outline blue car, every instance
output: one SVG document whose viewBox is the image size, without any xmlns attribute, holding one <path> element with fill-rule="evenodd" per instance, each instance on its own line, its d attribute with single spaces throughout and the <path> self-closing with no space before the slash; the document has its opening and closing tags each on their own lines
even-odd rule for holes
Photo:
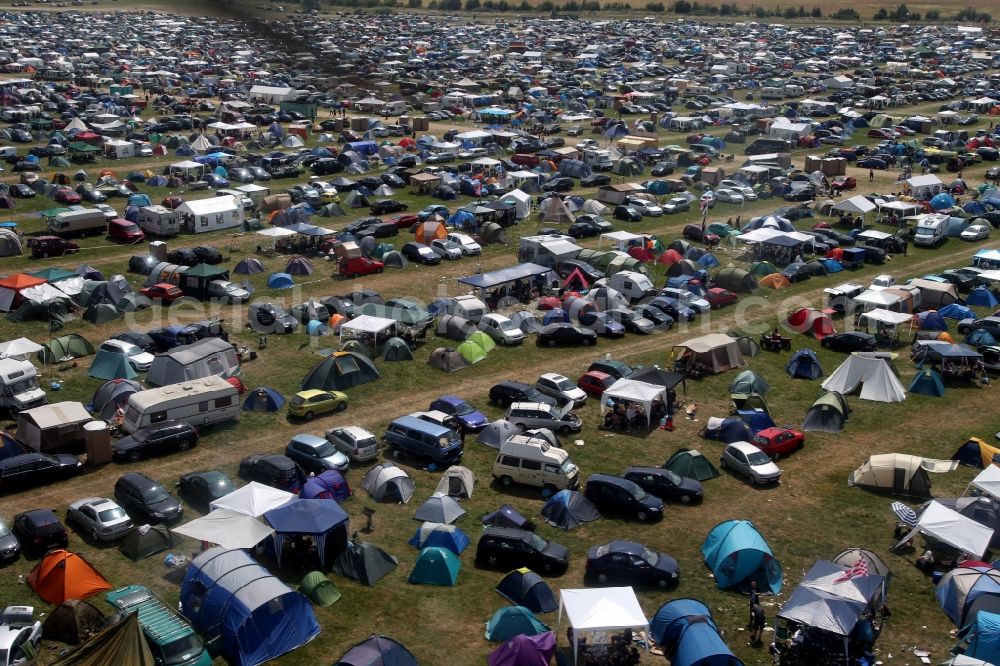
<svg viewBox="0 0 1000 666">
<path fill-rule="evenodd" d="M 648 304 L 656 307 L 674 319 L 674 321 L 690 321 L 694 320 L 697 314 L 695 310 L 682 304 L 675 299 L 663 296 L 659 296 L 650 300 Z"/>
<path fill-rule="evenodd" d="M 481 412 L 477 410 L 464 400 L 454 395 L 444 395 L 431 402 L 429 409 L 439 411 L 454 417 L 459 423 L 464 431 L 476 433 L 484 429 L 489 422 L 486 416 Z"/>
<path fill-rule="evenodd" d="M 420 221 L 424 221 L 435 215 L 435 214 L 447 219 L 450 214 L 448 207 L 438 204 L 433 204 L 426 207 L 416 214 Z"/>
</svg>

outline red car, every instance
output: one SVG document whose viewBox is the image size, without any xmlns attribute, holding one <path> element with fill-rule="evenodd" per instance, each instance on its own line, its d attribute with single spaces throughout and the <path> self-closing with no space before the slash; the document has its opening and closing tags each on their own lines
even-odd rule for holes
<svg viewBox="0 0 1000 666">
<path fill-rule="evenodd" d="M 416 215 L 412 214 L 397 214 L 385 218 L 381 221 L 394 223 L 398 229 L 410 229 L 412 226 L 420 221 Z"/>
<path fill-rule="evenodd" d="M 893 130 L 884 128 L 876 128 L 869 131 L 867 135 L 869 138 L 886 139 L 894 139 L 898 137 L 898 133 Z"/>
<path fill-rule="evenodd" d="M 717 235 L 703 230 L 700 224 L 689 224 L 684 227 L 682 232 L 683 238 L 696 242 L 700 242 L 710 246 L 718 244 L 721 238 Z"/>
<path fill-rule="evenodd" d="M 838 176 L 831 181 L 831 186 L 840 190 L 852 190 L 856 188 L 856 178 L 852 176 Z"/>
<path fill-rule="evenodd" d="M 47 235 L 38 237 L 28 238 L 27 242 L 32 251 L 32 256 L 36 258 L 43 258 L 61 256 L 65 254 L 78 252 L 80 248 L 77 243 L 55 236 Z"/>
<path fill-rule="evenodd" d="M 184 295 L 180 288 L 174 285 L 163 283 L 158 283 L 140 290 L 141 294 L 153 300 L 160 300 L 163 304 L 168 304 L 179 299 Z"/>
<path fill-rule="evenodd" d="M 716 309 L 736 303 L 738 299 L 737 294 L 725 289 L 716 287 L 708 289 L 705 298 L 709 303 L 712 309 Z"/>
<path fill-rule="evenodd" d="M 615 383 L 616 379 L 609 374 L 598 371 L 588 371 L 581 376 L 577 383 L 578 387 L 591 397 L 600 398 L 606 389 Z"/>
<path fill-rule="evenodd" d="M 776 459 L 781 455 L 785 455 L 803 446 L 805 438 L 803 433 L 792 429 L 776 427 L 772 427 L 761 431 L 754 437 L 752 443 L 772 459 Z"/>
<path fill-rule="evenodd" d="M 70 204 L 79 204 L 81 201 L 81 196 L 71 189 L 65 188 L 57 190 L 54 196 L 54 200 L 59 203 Z"/>
</svg>

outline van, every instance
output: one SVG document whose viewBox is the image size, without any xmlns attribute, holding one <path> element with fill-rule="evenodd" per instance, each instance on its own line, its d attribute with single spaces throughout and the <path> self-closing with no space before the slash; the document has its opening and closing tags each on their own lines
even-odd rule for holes
<svg viewBox="0 0 1000 666">
<path fill-rule="evenodd" d="M 512 320 L 505 316 L 498 314 L 488 314 L 481 318 L 479 325 L 479 329 L 483 331 L 499 345 L 507 345 L 509 346 L 521 344 L 524 340 L 524 333 Z"/>
<path fill-rule="evenodd" d="M 384 266 L 383 262 L 378 261 L 364 257 L 341 257 L 338 261 L 338 274 L 342 277 L 350 278 L 360 275 L 366 275 L 376 273 L 380 273 L 384 270 Z"/>
<path fill-rule="evenodd" d="M 385 116 L 400 116 L 406 114 L 408 111 L 408 106 L 405 101 L 397 100 L 387 102 L 382 108 L 382 114 Z"/>
<path fill-rule="evenodd" d="M 428 459 L 442 465 L 452 464 L 461 458 L 464 449 L 462 441 L 458 433 L 450 428 L 423 420 L 411 415 L 393 419 L 383 435 L 383 443 L 401 452 Z"/>
<path fill-rule="evenodd" d="M 213 660 L 201 639 L 188 622 L 165 603 L 151 593 L 148 588 L 140 585 L 131 585 L 108 593 L 105 597 L 106 601 L 124 615 L 137 613 L 138 621 L 157 665 L 184 666 L 211 666 Z"/>
<path fill-rule="evenodd" d="M 80 247 L 78 243 L 61 238 L 57 236 L 45 235 L 26 239 L 34 258 L 40 258 L 57 257 L 66 254 L 71 254 L 79 251 Z"/>
<path fill-rule="evenodd" d="M 107 219 L 101 210 L 84 208 L 79 210 L 70 210 L 59 213 L 49 220 L 49 231 L 60 236 L 78 235 L 83 236 L 95 234 L 104 234 L 107 230 Z"/>
<path fill-rule="evenodd" d="M 539 165 L 541 161 L 540 157 L 536 155 L 524 153 L 518 153 L 513 155 L 510 159 L 511 163 L 531 169 Z"/>
<path fill-rule="evenodd" d="M 948 217 L 943 215 L 932 214 L 934 215 L 926 215 L 918 221 L 913 239 L 914 245 L 922 247 L 936 247 L 945 242 Z"/>
<path fill-rule="evenodd" d="M 614 289 L 633 302 L 637 301 L 656 292 L 656 288 L 648 277 L 640 273 L 632 271 L 621 271 L 612 275 L 607 278 L 607 286 Z"/>
<path fill-rule="evenodd" d="M 129 399 L 123 422 L 123 429 L 130 434 L 142 428 L 169 420 L 181 421 L 196 426 L 216 424 L 237 418 L 240 408 L 238 392 L 235 386 L 220 377 L 213 376 L 192 381 L 168 385 L 135 393 Z"/>
<path fill-rule="evenodd" d="M 46 404 L 47 400 L 46 395 L 38 384 L 38 372 L 31 362 L 10 358 L 0 359 L 0 406 L 8 409 L 10 416 L 14 417 L 18 412 Z"/>
<path fill-rule="evenodd" d="M 137 224 L 128 220 L 120 218 L 116 218 L 108 221 L 108 234 L 110 238 L 132 244 L 140 242 L 145 238 L 145 234 Z"/>
<path fill-rule="evenodd" d="M 581 418 L 571 411 L 574 406 L 572 402 L 562 406 L 556 406 L 545 403 L 535 402 L 515 402 L 508 407 L 505 418 L 512 423 L 525 429 L 540 428 L 545 428 L 562 433 L 576 432 L 580 431 L 582 424 Z"/>
<path fill-rule="evenodd" d="M 489 307 L 480 299 L 471 295 L 464 295 L 445 299 L 445 308 L 446 312 L 439 312 L 436 314 L 449 314 L 464 318 L 476 324 L 480 322 L 484 316 L 490 312 Z"/>
<path fill-rule="evenodd" d="M 545 439 L 519 434 L 510 437 L 502 443 L 492 468 L 492 476 L 505 486 L 510 486 L 515 483 L 541 488 L 549 493 L 564 489 L 575 489 L 579 483 L 579 468 L 569 459 L 569 455 L 565 450 L 551 446 Z"/>
<path fill-rule="evenodd" d="M 850 315 L 853 311 L 853 299 L 867 290 L 863 285 L 852 283 L 845 283 L 834 287 L 825 288 L 824 292 L 826 295 L 826 307 L 844 315 Z"/>
</svg>

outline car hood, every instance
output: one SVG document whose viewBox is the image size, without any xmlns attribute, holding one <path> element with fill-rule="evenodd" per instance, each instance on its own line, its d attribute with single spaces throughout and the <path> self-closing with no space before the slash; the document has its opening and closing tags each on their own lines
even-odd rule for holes
<svg viewBox="0 0 1000 666">
<path fill-rule="evenodd" d="M 128 358 L 136 364 L 144 365 L 151 364 L 155 360 L 155 356 L 153 354 L 146 352 L 141 352 L 141 353 L 132 355 Z"/>
<path fill-rule="evenodd" d="M 474 426 L 486 425 L 488 421 L 487 417 L 482 413 L 478 411 L 474 411 L 456 418 L 463 423 L 470 426 Z"/>
<path fill-rule="evenodd" d="M 181 510 L 181 506 L 177 500 L 171 497 L 169 497 L 160 501 L 145 504 L 147 510 L 152 513 L 156 513 L 168 515 L 179 513 Z"/>
<path fill-rule="evenodd" d="M 549 542 L 542 552 L 546 557 L 560 561 L 566 561 L 568 558 L 569 552 L 567 548 L 560 544 Z"/>
<path fill-rule="evenodd" d="M 659 553 L 659 559 L 655 566 L 657 570 L 671 575 L 679 573 L 679 565 L 677 560 L 673 557 L 664 553 Z"/>
<path fill-rule="evenodd" d="M 773 462 L 768 462 L 762 464 L 752 465 L 752 468 L 756 473 L 767 476 L 776 476 L 781 474 L 780 468 Z"/>
<path fill-rule="evenodd" d="M 683 477 L 682 476 L 681 483 L 676 486 L 679 490 L 691 493 L 702 494 L 703 492 L 703 487 L 701 483 L 694 479 Z"/>
</svg>

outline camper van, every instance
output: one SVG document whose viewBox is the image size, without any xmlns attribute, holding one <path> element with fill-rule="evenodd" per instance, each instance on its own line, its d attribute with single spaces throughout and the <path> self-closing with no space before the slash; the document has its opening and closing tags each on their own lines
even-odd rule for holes
<svg viewBox="0 0 1000 666">
<path fill-rule="evenodd" d="M 30 362 L 7 358 L 0 360 L 0 407 L 6 407 L 10 415 L 14 416 L 20 411 L 44 405 L 47 401 L 46 395 L 37 382 L 38 377 L 37 370 Z"/>
<path fill-rule="evenodd" d="M 408 106 L 405 101 L 398 100 L 396 101 L 392 101 L 386 102 L 382 109 L 382 114 L 386 116 L 398 116 L 405 115 L 408 111 Z"/>
<path fill-rule="evenodd" d="M 930 214 L 922 217 L 917 223 L 913 241 L 915 246 L 928 247 L 936 247 L 945 242 L 948 222 L 948 217 L 944 215 Z"/>
<path fill-rule="evenodd" d="M 824 292 L 827 296 L 826 307 L 846 315 L 852 313 L 852 302 L 855 297 L 867 290 L 863 285 L 852 283 L 846 283 L 833 287 L 825 288 Z"/>
<path fill-rule="evenodd" d="M 123 421 L 123 429 L 130 434 L 141 428 L 168 420 L 177 420 L 196 426 L 210 425 L 236 419 L 240 411 L 238 391 L 234 385 L 219 377 L 214 376 L 197 380 L 173 384 L 137 392 L 130 397 Z"/>
<path fill-rule="evenodd" d="M 552 492 L 568 488 L 573 489 L 579 485 L 579 469 L 569 458 L 569 454 L 565 450 L 552 446 L 545 439 L 519 434 L 508 438 L 501 446 L 492 468 L 492 476 L 505 486 L 509 486 L 515 483 L 543 488 Z"/>
<path fill-rule="evenodd" d="M 633 271 L 621 271 L 612 275 L 607 278 L 607 286 L 617 291 L 630 300 L 634 302 L 654 293 L 656 289 L 650 279 L 646 276 Z"/>
<path fill-rule="evenodd" d="M 61 236 L 77 235 L 81 236 L 103 234 L 107 231 L 107 219 L 100 209 L 85 209 L 71 210 L 59 213 L 49 220 L 49 230 L 54 234 Z"/>
<path fill-rule="evenodd" d="M 589 149 L 585 149 L 583 153 L 584 162 L 590 166 L 596 171 L 609 171 L 613 166 L 609 150 Z"/>
<path fill-rule="evenodd" d="M 449 314 L 459 316 L 472 322 L 478 324 L 484 316 L 490 312 L 489 307 L 480 299 L 471 295 L 464 295 L 446 299 L 445 308 L 445 312 L 437 312 L 437 314 Z"/>
<path fill-rule="evenodd" d="M 163 237 L 179 235 L 181 223 L 181 215 L 175 211 L 160 205 L 140 207 L 137 223 L 146 234 Z"/>
</svg>

